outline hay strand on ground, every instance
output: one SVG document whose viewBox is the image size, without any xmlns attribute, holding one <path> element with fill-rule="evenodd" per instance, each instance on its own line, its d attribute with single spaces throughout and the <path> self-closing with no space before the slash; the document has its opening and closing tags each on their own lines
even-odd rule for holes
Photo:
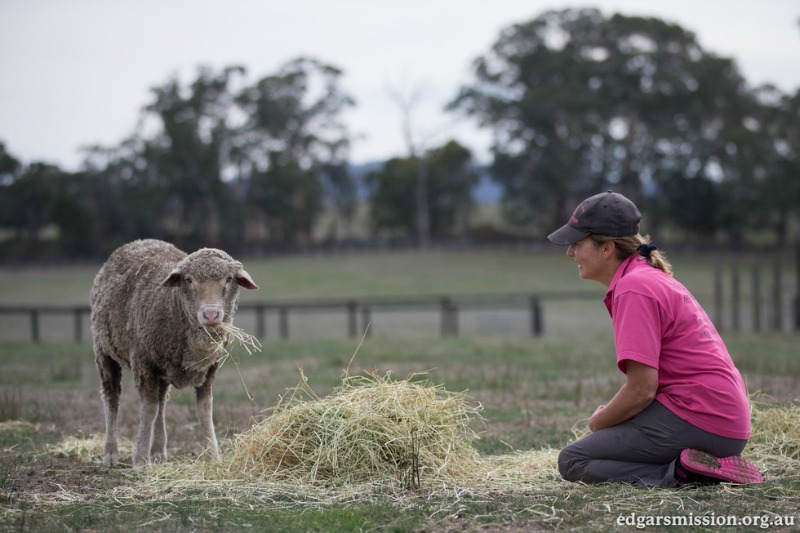
<svg viewBox="0 0 800 533">
<path fill-rule="evenodd" d="M 751 437 L 745 450 L 744 455 L 756 462 L 760 468 L 769 471 L 786 472 L 796 470 L 798 461 L 800 461 L 800 404 L 796 403 L 783 404 L 777 403 L 768 403 L 757 397 L 751 400 L 751 412 L 752 426 Z"/>
<path fill-rule="evenodd" d="M 89 463 L 102 464 L 103 451 L 104 445 L 104 435 L 100 434 L 88 435 L 70 436 L 56 444 L 48 445 L 48 450 L 54 455 L 58 457 L 64 457 L 76 459 Z M 133 443 L 127 439 L 121 438 L 118 442 L 120 456 L 131 456 L 133 452 Z"/>
</svg>

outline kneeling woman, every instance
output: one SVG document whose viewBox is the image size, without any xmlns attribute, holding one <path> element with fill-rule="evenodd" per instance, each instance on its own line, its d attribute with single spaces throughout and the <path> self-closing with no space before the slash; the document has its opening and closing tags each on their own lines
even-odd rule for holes
<svg viewBox="0 0 800 533">
<path fill-rule="evenodd" d="M 622 195 L 609 191 L 585 199 L 576 209 L 567 224 L 547 237 L 552 243 L 568 246 L 566 254 L 576 261 L 580 278 L 597 281 L 608 287 L 604 302 L 612 318 L 618 369 L 625 374 L 626 382 L 606 405 L 599 406 L 588 421 L 592 433 L 566 446 L 559 455 L 559 471 L 566 480 L 590 483 L 616 481 L 640 483 L 651 486 L 673 487 L 693 483 L 759 483 L 762 477 L 755 467 L 740 456 L 750 435 L 750 414 L 745 385 L 723 342 L 704 310 L 684 286 L 673 278 L 671 265 L 639 231 L 640 214 L 635 205 Z"/>
</svg>

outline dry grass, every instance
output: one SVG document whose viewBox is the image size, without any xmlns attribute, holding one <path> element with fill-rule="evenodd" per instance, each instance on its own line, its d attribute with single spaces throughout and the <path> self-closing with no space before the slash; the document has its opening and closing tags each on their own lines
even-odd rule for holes
<svg viewBox="0 0 800 533">
<path fill-rule="evenodd" d="M 471 444 L 477 436 L 473 428 L 483 422 L 478 404 L 473 404 L 465 393 L 452 393 L 416 375 L 404 380 L 393 380 L 390 375 L 344 376 L 340 385 L 329 396 L 317 397 L 301 372 L 301 382 L 280 401 L 270 417 L 226 443 L 222 461 L 171 462 L 131 473 L 133 484 L 117 487 L 110 496 L 119 501 L 164 501 L 178 498 L 244 501 L 268 504 L 282 508 L 323 506 L 389 497 L 399 505 L 411 505 L 418 499 L 445 498 L 445 513 L 463 497 L 489 501 L 497 496 L 510 497 L 539 494 L 556 500 L 582 494 L 588 487 L 562 482 L 556 467 L 557 449 L 526 450 L 495 456 L 480 456 Z M 753 436 L 745 454 L 764 471 L 768 479 L 793 474 L 800 454 L 800 405 L 771 403 L 753 398 Z M 680 491 L 655 491 L 622 486 L 617 490 L 620 500 L 606 503 L 618 509 L 630 506 L 638 512 L 667 503 L 679 508 L 688 497 Z M 52 452 L 99 463 L 102 437 L 70 439 L 52 448 Z M 731 486 L 719 489 L 736 494 L 745 488 Z M 578 437 L 584 430 L 579 422 L 574 430 Z M 555 523 L 566 518 L 553 516 Z"/>
<path fill-rule="evenodd" d="M 55 456 L 75 459 L 83 462 L 100 464 L 102 463 L 104 443 L 104 435 L 100 434 L 86 436 L 82 435 L 68 437 L 56 444 L 47 446 L 48 452 Z M 133 453 L 133 443 L 127 439 L 122 438 L 118 440 L 118 445 L 120 456 L 131 457 Z"/>
<path fill-rule="evenodd" d="M 101 464 L 102 435 L 69 437 L 43 451 L 71 466 L 63 472 L 48 466 L 48 474 L 76 476 L 70 484 L 57 479 L 35 484 L 26 464 L 10 463 L 14 476 L 29 483 L 17 506 L 0 506 L 0 522 L 24 520 L 22 502 L 34 502 L 40 516 L 56 516 L 54 523 L 87 513 L 79 528 L 105 523 L 169 530 L 184 528 L 186 512 L 207 529 L 220 528 L 216 516 L 239 517 L 230 524 L 259 522 L 259 528 L 272 529 L 279 518 L 309 513 L 298 530 L 325 529 L 355 508 L 369 514 L 373 508 L 391 507 L 390 517 L 413 517 L 409 524 L 424 524 L 424 530 L 502 530 L 518 531 L 573 528 L 608 529 L 620 516 L 645 515 L 717 516 L 751 514 L 796 515 L 799 404 L 753 399 L 753 438 L 745 454 L 765 472 L 767 483 L 756 486 L 719 485 L 690 491 L 651 489 L 624 484 L 587 485 L 563 482 L 556 467 L 558 449 L 535 449 L 482 457 L 472 445 L 482 420 L 481 407 L 464 393 L 452 393 L 418 375 L 396 381 L 389 375 L 345 375 L 331 394 L 321 397 L 314 393 L 302 373 L 300 383 L 281 399 L 269 418 L 229 440 L 221 440 L 222 458 L 218 463 L 176 454 L 172 460 L 142 469 L 107 469 Z M 0 429 L 28 432 L 31 426 L 0 425 Z M 574 432 L 580 435 L 585 424 L 577 423 Z M 360 529 L 364 517 L 348 530 Z M 95 465 L 90 468 L 74 468 L 81 463 Z M 6 498 L 20 498 L 7 489 Z M 33 463 L 46 462 L 44 457 L 35 457 Z M 116 519 L 121 509 L 129 513 Z"/>
<path fill-rule="evenodd" d="M 752 412 L 752 432 L 745 454 L 756 463 L 763 472 L 779 475 L 785 472 L 796 471 L 800 455 L 800 403 L 782 404 L 771 402 L 767 398 L 760 396 L 755 396 L 751 398 Z"/>
<path fill-rule="evenodd" d="M 38 429 L 37 425 L 27 421 L 21 420 L 7 420 L 5 421 L 0 421 L 0 432 L 5 432 L 34 431 Z"/>
</svg>

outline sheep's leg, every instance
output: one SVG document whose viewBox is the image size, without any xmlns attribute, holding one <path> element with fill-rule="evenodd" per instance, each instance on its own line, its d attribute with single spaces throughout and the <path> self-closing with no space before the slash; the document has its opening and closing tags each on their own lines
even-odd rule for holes
<svg viewBox="0 0 800 533">
<path fill-rule="evenodd" d="M 213 398 L 211 385 L 216 371 L 217 366 L 215 364 L 209 371 L 205 383 L 201 386 L 196 388 L 196 409 L 202 433 L 205 438 L 208 451 L 212 460 L 219 460 L 219 454 L 218 445 L 215 433 L 213 421 Z"/>
<path fill-rule="evenodd" d="M 103 456 L 103 464 L 107 466 L 114 466 L 118 464 L 117 425 L 117 421 L 122 384 L 122 373 L 120 365 L 110 357 L 97 353 L 97 348 L 95 360 L 101 380 L 101 389 L 105 418 L 105 438 Z"/>
<path fill-rule="evenodd" d="M 148 465 L 150 461 L 150 451 L 153 441 L 153 433 L 155 424 L 159 409 L 159 386 L 157 382 L 137 379 L 137 388 L 139 395 L 139 424 L 135 449 L 133 459 L 133 467 L 140 467 Z"/>
<path fill-rule="evenodd" d="M 158 397 L 158 410 L 153 429 L 153 437 L 152 444 L 150 448 L 151 461 L 162 461 L 167 459 L 167 434 L 165 422 L 165 410 L 169 395 L 170 385 L 162 380 L 159 384 Z"/>
</svg>

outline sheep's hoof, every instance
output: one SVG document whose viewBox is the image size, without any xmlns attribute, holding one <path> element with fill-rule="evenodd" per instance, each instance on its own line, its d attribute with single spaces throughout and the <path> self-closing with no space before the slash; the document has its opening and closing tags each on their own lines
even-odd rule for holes
<svg viewBox="0 0 800 533">
<path fill-rule="evenodd" d="M 166 461 L 167 457 L 167 453 L 164 449 L 164 451 L 151 451 L 151 461 L 154 462 L 161 462 Z"/>
<path fill-rule="evenodd" d="M 148 466 L 149 466 L 149 459 L 145 457 L 134 457 L 133 460 L 133 466 L 135 469 L 138 468 L 142 468 Z"/>
<path fill-rule="evenodd" d="M 116 466 L 118 463 L 118 452 L 112 452 L 110 453 L 108 452 L 103 454 L 103 463 L 105 466 L 112 467 Z"/>
</svg>

